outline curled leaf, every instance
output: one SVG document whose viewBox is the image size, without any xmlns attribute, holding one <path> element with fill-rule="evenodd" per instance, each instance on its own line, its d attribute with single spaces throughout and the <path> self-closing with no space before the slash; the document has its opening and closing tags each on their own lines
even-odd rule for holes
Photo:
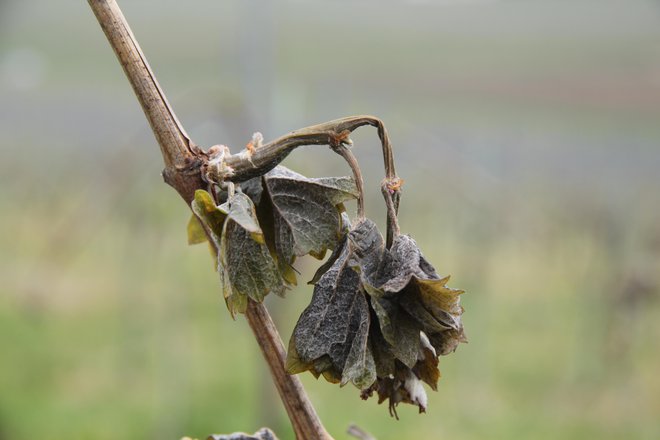
<svg viewBox="0 0 660 440">
<path fill-rule="evenodd" d="M 450 288 L 446 285 L 450 277 L 440 277 L 435 270 L 422 255 L 415 241 L 408 236 L 402 235 L 395 238 L 390 249 L 384 249 L 377 268 L 375 263 L 368 266 L 362 259 L 361 268 L 361 278 L 367 292 L 376 299 L 374 308 L 387 304 L 388 310 L 396 310 L 398 315 L 402 311 L 416 322 L 418 330 L 423 330 L 429 337 L 453 330 L 446 337 L 453 336 L 457 342 L 464 342 L 461 318 L 463 310 L 459 303 L 462 290 Z M 388 332 L 384 330 L 383 334 L 387 340 Z M 439 353 L 445 351 L 436 346 Z M 440 340 L 434 336 L 433 341 Z M 453 341 L 447 341 L 451 345 Z"/>
<path fill-rule="evenodd" d="M 435 390 L 440 376 L 437 356 L 453 352 L 460 342 L 466 342 L 461 321 L 462 308 L 459 302 L 462 291 L 447 287 L 448 277 L 441 278 L 424 257 L 413 239 L 404 235 L 395 237 L 390 250 L 384 247 L 382 237 L 373 224 L 350 232 L 349 237 L 356 251 L 355 267 L 359 270 L 363 287 L 370 297 L 370 304 L 379 324 L 378 331 L 373 327 L 371 333 L 373 351 L 379 379 L 362 397 L 370 396 L 375 390 L 379 395 L 379 401 L 389 400 L 391 413 L 396 414 L 395 408 L 400 402 L 416 404 L 424 412 L 427 399 L 420 389 L 422 381 Z"/>
</svg>

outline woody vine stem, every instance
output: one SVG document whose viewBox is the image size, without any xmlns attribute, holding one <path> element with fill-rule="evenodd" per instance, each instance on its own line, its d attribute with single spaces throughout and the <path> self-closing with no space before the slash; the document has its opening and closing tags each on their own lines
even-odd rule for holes
<svg viewBox="0 0 660 440">
<path fill-rule="evenodd" d="M 224 154 L 221 161 L 217 161 L 218 149 L 202 150 L 190 139 L 170 106 L 116 1 L 112 0 L 87 0 L 124 70 L 143 109 L 160 147 L 165 166 L 163 173 L 164 181 L 175 189 L 189 206 L 197 189 L 225 182 L 241 182 L 264 173 L 276 166 L 295 148 L 305 145 L 327 145 L 346 160 L 352 170 L 360 196 L 358 202 L 358 218 L 364 217 L 364 203 L 362 178 L 357 161 L 348 147 L 352 144 L 349 137 L 350 133 L 361 126 L 369 125 L 377 128 L 383 151 L 385 178 L 381 186 L 388 210 L 387 247 L 399 232 L 396 216 L 399 200 L 401 181 L 396 175 L 390 140 L 382 121 L 372 116 L 352 116 L 297 130 L 265 144 L 246 149 L 236 154 Z M 286 354 L 283 343 L 265 306 L 250 300 L 245 315 L 271 371 L 272 376 L 298 439 L 332 439 L 321 423 L 298 378 L 287 374 L 284 367 Z"/>
</svg>

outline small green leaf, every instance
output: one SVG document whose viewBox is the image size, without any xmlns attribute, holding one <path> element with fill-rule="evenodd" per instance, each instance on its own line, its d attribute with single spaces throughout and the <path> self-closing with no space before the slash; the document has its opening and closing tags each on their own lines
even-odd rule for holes
<svg viewBox="0 0 660 440">
<path fill-rule="evenodd" d="M 187 237 L 189 245 L 193 245 L 203 243 L 208 241 L 205 231 L 202 225 L 198 219 L 195 214 L 192 214 L 189 220 L 187 227 Z"/>
<path fill-rule="evenodd" d="M 226 218 L 225 214 L 219 210 L 210 194 L 203 190 L 196 190 L 194 199 L 191 204 L 191 207 L 193 212 L 201 222 L 204 228 L 207 229 L 215 245 L 216 249 L 220 249 L 220 239 L 224 222 Z"/>
</svg>

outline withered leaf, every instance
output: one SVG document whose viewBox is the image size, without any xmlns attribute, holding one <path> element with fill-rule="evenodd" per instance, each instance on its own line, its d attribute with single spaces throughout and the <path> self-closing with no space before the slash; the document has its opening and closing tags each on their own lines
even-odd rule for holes
<svg viewBox="0 0 660 440">
<path fill-rule="evenodd" d="M 310 369 L 315 376 L 323 374 L 325 378 L 332 382 L 340 381 L 344 384 L 350 381 L 360 388 L 365 388 L 371 385 L 376 378 L 375 367 L 368 341 L 370 314 L 366 299 L 360 287 L 360 277 L 348 264 L 351 254 L 350 246 L 345 241 L 339 255 L 332 266 L 322 275 L 316 284 L 311 302 L 298 320 L 291 339 L 287 362 L 287 368 L 290 373 L 296 373 Z"/>
<path fill-rule="evenodd" d="M 385 255 L 385 243 L 375 223 L 369 219 L 362 219 L 350 231 L 348 235 L 354 255 L 353 260 L 351 264 L 361 273 L 361 277 L 368 285 L 378 284 L 370 279 L 378 275 Z"/>
<path fill-rule="evenodd" d="M 235 313 L 245 313 L 248 303 L 248 295 L 241 295 L 239 291 L 234 292 L 228 273 L 225 269 L 227 263 L 222 263 L 218 258 L 218 266 L 217 270 L 219 274 L 221 284 L 226 305 L 232 317 L 235 317 Z"/>
<path fill-rule="evenodd" d="M 377 377 L 388 377 L 394 374 L 395 370 L 396 359 L 389 345 L 385 340 L 378 325 L 371 325 L 369 337 L 370 340 L 376 369 Z M 377 322 L 378 318 L 372 308 L 371 312 L 372 322 Z"/>
<path fill-rule="evenodd" d="M 351 177 L 307 178 L 284 167 L 278 166 L 263 176 L 263 194 L 260 194 L 260 205 L 268 203 L 269 207 L 263 206 L 263 212 L 270 212 L 273 219 L 273 243 L 281 264 L 291 264 L 295 256 L 310 254 L 318 259 L 323 258 L 327 249 L 335 249 L 341 236 L 341 221 L 342 203 L 358 196 L 357 189 L 354 181 Z"/>
<path fill-rule="evenodd" d="M 418 361 L 412 369 L 416 376 L 421 380 L 428 384 L 434 391 L 437 390 L 437 384 L 440 377 L 440 373 L 438 367 L 438 357 L 435 349 L 431 344 L 426 334 L 421 331 L 420 336 L 421 345 L 418 357 Z"/>
<path fill-rule="evenodd" d="M 446 287 L 449 277 L 441 278 L 430 263 L 424 258 L 414 240 L 407 235 L 396 236 L 389 250 L 385 248 L 383 239 L 373 222 L 366 220 L 348 234 L 349 240 L 354 249 L 352 264 L 359 271 L 363 289 L 368 293 L 373 316 L 379 323 L 371 327 L 370 338 L 378 380 L 362 394 L 365 398 L 377 391 L 380 401 L 389 400 L 390 412 L 396 417 L 396 407 L 400 402 L 415 404 L 424 412 L 426 405 L 426 394 L 420 382 L 425 382 L 435 391 L 440 374 L 438 367 L 438 355 L 443 355 L 455 350 L 458 343 L 465 341 L 461 320 L 462 308 L 459 303 L 460 290 Z"/>
<path fill-rule="evenodd" d="M 375 391 L 378 395 L 378 404 L 388 399 L 390 414 L 398 419 L 396 408 L 399 403 L 406 403 L 418 406 L 420 412 L 425 412 L 427 404 L 427 396 L 421 382 L 427 383 L 433 390 L 437 390 L 437 383 L 440 376 L 438 368 L 438 357 L 427 336 L 422 332 L 418 335 L 421 341 L 416 363 L 413 368 L 409 368 L 397 360 L 392 367 L 392 371 L 385 375 L 378 374 L 378 378 L 371 387 L 363 390 L 361 397 L 365 399 L 370 398 Z"/>
<path fill-rule="evenodd" d="M 245 311 L 248 297 L 260 303 L 270 291 L 283 296 L 285 289 L 284 282 L 273 259 L 270 254 L 263 238 L 263 234 L 258 224 L 254 206 L 250 198 L 239 191 L 222 206 L 227 215 L 221 236 L 218 272 L 220 272 L 224 288 L 224 294 L 228 308 L 232 314 Z"/>
<path fill-rule="evenodd" d="M 379 259 L 377 269 L 375 262 L 368 267 L 364 259 L 361 264 L 362 274 L 361 278 L 366 291 L 373 297 L 372 304 L 379 317 L 384 338 L 392 343 L 389 337 L 393 311 L 399 314 L 403 311 L 405 316 L 411 317 L 417 325 L 417 330 L 423 330 L 428 336 L 453 330 L 454 332 L 447 335 L 460 335 L 461 342 L 465 341 L 462 331 L 460 296 L 464 291 L 447 287 L 448 277 L 441 278 L 424 257 L 413 239 L 405 235 L 395 237 L 391 249 L 383 251 L 383 256 Z M 407 366 L 412 367 L 408 362 L 404 362 Z M 445 352 L 436 346 L 439 352 Z M 392 305 L 385 301 L 393 301 Z"/>
<path fill-rule="evenodd" d="M 262 230 L 259 225 L 256 214 L 254 205 L 251 199 L 245 194 L 241 192 L 237 192 L 224 203 L 217 208 L 227 215 L 231 220 L 235 222 L 243 229 L 250 233 L 253 239 L 260 243 L 265 243 Z"/>
<path fill-rule="evenodd" d="M 455 351 L 460 343 L 466 343 L 467 341 L 462 324 L 458 330 L 451 329 L 444 332 L 428 335 L 432 345 L 436 350 L 438 355 L 446 355 Z"/>
<path fill-rule="evenodd" d="M 417 361 L 418 354 L 420 349 L 420 335 L 421 325 L 410 316 L 405 310 L 401 309 L 396 302 L 383 298 L 379 298 L 372 296 L 371 301 L 372 306 L 377 316 L 382 334 L 384 338 L 390 346 L 391 353 L 407 367 L 412 368 Z"/>
<path fill-rule="evenodd" d="M 368 388 L 376 379 L 376 374 L 375 363 L 372 352 L 368 339 L 370 323 L 370 315 L 367 300 L 361 291 L 356 294 L 356 306 L 352 311 L 359 321 L 359 327 L 351 345 L 351 349 L 347 357 L 342 374 L 342 385 L 351 382 L 360 389 Z M 353 315 L 350 320 L 353 321 Z"/>
<path fill-rule="evenodd" d="M 399 403 L 406 403 L 418 406 L 420 413 L 425 412 L 427 405 L 427 396 L 420 380 L 412 370 L 399 363 L 394 374 L 386 377 L 380 377 L 374 382 L 372 386 L 362 391 L 361 395 L 362 399 L 366 399 L 372 396 L 375 391 L 378 395 L 378 404 L 389 399 L 389 411 L 392 416 L 398 418 L 396 408 Z"/>
<path fill-rule="evenodd" d="M 316 283 L 327 270 L 331 268 L 339 257 L 346 243 L 345 243 L 348 238 L 348 233 L 350 229 L 350 220 L 345 212 L 341 213 L 342 228 L 342 232 L 341 237 L 338 244 L 335 248 L 332 253 L 324 263 L 318 268 L 313 277 L 308 283 L 312 285 Z"/>
</svg>

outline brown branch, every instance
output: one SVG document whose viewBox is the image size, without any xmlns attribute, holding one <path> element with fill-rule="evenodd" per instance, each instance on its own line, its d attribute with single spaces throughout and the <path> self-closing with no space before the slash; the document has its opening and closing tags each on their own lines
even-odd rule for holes
<svg viewBox="0 0 660 440">
<path fill-rule="evenodd" d="M 370 125 L 376 127 L 381 140 L 386 178 L 391 179 L 396 177 L 392 148 L 387 132 L 381 120 L 373 116 L 361 115 L 347 117 L 293 131 L 261 146 L 250 155 L 250 161 L 245 160 L 246 154 L 245 150 L 226 158 L 226 164 L 233 169 L 233 175 L 229 179 L 235 181 L 243 181 L 262 174 L 273 168 L 297 147 L 307 145 L 328 145 L 333 146 L 343 143 L 348 143 L 348 135 L 361 126 Z"/>
<path fill-rule="evenodd" d="M 137 96 L 157 140 L 165 163 L 164 177 L 166 182 L 175 188 L 189 206 L 194 197 L 194 191 L 206 185 L 201 178 L 200 167 L 206 160 L 205 154 L 198 149 L 188 136 L 169 105 L 122 13 L 115 0 L 87 0 L 97 18 Z M 269 367 L 272 375 L 298 439 L 330 439 L 311 404 L 298 378 L 287 374 L 284 368 L 285 360 L 285 352 L 283 343 L 265 307 L 261 304 L 250 302 L 246 316 Z"/>
<path fill-rule="evenodd" d="M 389 190 L 389 196 L 385 198 L 388 204 L 387 241 L 387 248 L 391 246 L 394 237 L 399 234 L 398 224 L 396 218 L 400 200 L 400 188 L 403 181 L 397 177 L 394 162 L 392 147 L 387 131 L 382 121 L 374 116 L 361 115 L 347 117 L 303 128 L 289 133 L 261 146 L 253 151 L 244 150 L 225 159 L 224 164 L 231 170 L 231 174 L 220 176 L 215 176 L 215 180 L 228 180 L 240 182 L 263 174 L 276 166 L 296 148 L 300 146 L 311 145 L 328 145 L 345 158 L 354 172 L 357 186 L 361 184 L 361 176 L 354 157 L 343 146 L 351 143 L 349 136 L 353 131 L 362 126 L 368 125 L 376 127 L 381 141 L 385 172 L 385 184 Z M 359 200 L 358 212 L 364 209 L 363 201 Z"/>
<path fill-rule="evenodd" d="M 343 145 L 337 146 L 332 148 L 345 159 L 352 171 L 358 192 L 357 209 L 357 215 L 359 219 L 365 219 L 364 182 L 360 168 L 356 157 L 355 157 L 350 149 Z"/>
<path fill-rule="evenodd" d="M 103 30 L 111 44 L 130 82 L 159 143 L 166 167 L 175 166 L 181 167 L 186 164 L 186 159 L 193 155 L 191 141 L 173 112 L 135 38 L 118 5 L 113 1 L 96 1 L 90 0 L 89 2 Z"/>
</svg>

